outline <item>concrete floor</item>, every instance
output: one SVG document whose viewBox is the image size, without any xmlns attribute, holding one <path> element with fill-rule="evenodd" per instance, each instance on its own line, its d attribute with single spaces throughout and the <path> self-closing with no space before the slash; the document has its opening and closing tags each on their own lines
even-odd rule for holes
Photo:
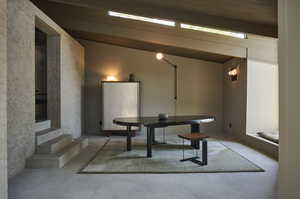
<svg viewBox="0 0 300 199">
<path fill-rule="evenodd" d="M 83 163 L 90 159 L 96 151 L 96 147 L 90 147 L 77 158 L 72 161 L 63 169 L 38 169 L 32 170 L 26 169 L 19 175 L 10 180 L 9 185 L 9 198 L 12 199 L 101 199 L 163 199 L 241 199 L 276 199 L 278 162 L 261 153 L 234 141 L 224 140 L 222 142 L 232 149 L 255 163 L 267 171 L 265 172 L 251 173 L 211 173 L 189 174 L 85 174 L 76 174 L 76 171 L 83 166 Z M 103 143 L 105 138 L 91 138 L 91 143 L 97 139 L 102 139 Z"/>
</svg>

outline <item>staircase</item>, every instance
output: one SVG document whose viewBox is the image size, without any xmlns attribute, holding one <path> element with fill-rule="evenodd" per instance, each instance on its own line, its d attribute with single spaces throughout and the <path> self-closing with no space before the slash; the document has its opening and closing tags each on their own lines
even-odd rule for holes
<svg viewBox="0 0 300 199">
<path fill-rule="evenodd" d="M 85 148 L 88 146 L 88 139 L 84 138 L 72 139 L 72 136 L 68 134 L 64 134 L 61 129 L 47 129 L 36 133 L 36 151 L 34 155 L 27 159 L 26 164 L 26 168 L 61 168 L 77 155 Z"/>
</svg>

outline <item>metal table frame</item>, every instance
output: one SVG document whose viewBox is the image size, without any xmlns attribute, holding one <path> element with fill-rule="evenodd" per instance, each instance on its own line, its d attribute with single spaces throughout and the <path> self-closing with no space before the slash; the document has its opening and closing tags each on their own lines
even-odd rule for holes
<svg viewBox="0 0 300 199">
<path fill-rule="evenodd" d="M 152 156 L 152 145 L 158 143 L 155 140 L 155 129 L 160 127 L 147 127 L 147 157 L 151 158 Z M 192 123 L 194 124 L 190 124 L 191 128 L 191 132 L 194 133 L 200 132 L 200 123 Z M 191 141 L 191 146 L 195 147 L 195 149 L 199 149 L 200 142 L 198 141 Z M 180 125 L 182 125 L 181 123 Z M 174 126 L 173 124 L 172 126 Z"/>
<path fill-rule="evenodd" d="M 158 128 L 170 126 L 185 125 L 190 125 L 191 133 L 200 133 L 200 126 L 201 120 L 208 119 L 212 119 L 214 122 L 215 118 L 211 116 L 206 115 L 206 117 L 202 116 L 196 117 L 198 116 L 178 116 L 173 118 L 188 117 L 192 117 L 192 119 L 181 120 L 179 119 L 175 121 L 170 120 L 170 122 L 168 121 L 155 121 L 152 123 L 147 123 L 143 121 L 143 118 L 147 118 L 148 117 L 132 118 L 117 118 L 113 120 L 114 123 L 118 125 L 126 126 L 127 132 L 127 151 L 131 151 L 132 149 L 132 136 L 131 127 L 144 125 L 146 127 L 147 131 L 147 157 L 150 158 L 152 157 L 152 145 L 159 143 L 155 141 L 155 129 Z M 200 141 L 196 141 L 191 141 L 191 147 L 192 145 L 195 149 L 199 149 L 200 145 Z M 150 118 L 154 118 L 156 117 L 152 117 Z"/>
</svg>

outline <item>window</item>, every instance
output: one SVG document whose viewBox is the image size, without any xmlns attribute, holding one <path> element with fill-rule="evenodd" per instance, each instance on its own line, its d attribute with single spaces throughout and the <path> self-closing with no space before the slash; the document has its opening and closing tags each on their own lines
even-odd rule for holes
<svg viewBox="0 0 300 199">
<path fill-rule="evenodd" d="M 173 21 L 158 19 L 145 17 L 133 15 L 122 13 L 111 11 L 109 11 L 108 14 L 110 16 L 123 18 L 135 20 L 148 22 L 157 24 L 169 26 L 173 26 L 173 27 L 175 26 L 175 22 Z"/>
<path fill-rule="evenodd" d="M 248 135 L 259 136 L 276 143 L 278 142 L 279 126 L 279 112 L 278 81 L 278 66 L 279 65 L 258 60 L 248 59 L 247 62 L 247 102 L 246 131 Z"/>
<path fill-rule="evenodd" d="M 199 31 L 211 33 L 223 35 L 237 38 L 244 39 L 246 38 L 246 34 L 242 33 L 233 32 L 227 31 L 216 29 L 204 27 L 192 25 L 186 24 L 181 23 L 180 26 L 181 28 L 186 29 L 194 30 Z"/>
<path fill-rule="evenodd" d="M 36 121 L 44 121 L 48 119 L 47 114 L 47 34 L 36 28 L 35 33 L 35 90 L 35 109 L 36 113 L 35 117 Z"/>
</svg>

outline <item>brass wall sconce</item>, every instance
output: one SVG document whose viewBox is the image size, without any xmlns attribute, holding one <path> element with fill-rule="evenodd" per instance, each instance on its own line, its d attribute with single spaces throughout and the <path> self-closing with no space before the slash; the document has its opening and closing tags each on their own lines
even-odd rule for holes
<svg viewBox="0 0 300 199">
<path fill-rule="evenodd" d="M 231 81 L 237 81 L 238 80 L 238 76 L 240 73 L 240 68 L 238 65 L 237 67 L 231 68 L 228 72 L 229 77 Z"/>
</svg>

